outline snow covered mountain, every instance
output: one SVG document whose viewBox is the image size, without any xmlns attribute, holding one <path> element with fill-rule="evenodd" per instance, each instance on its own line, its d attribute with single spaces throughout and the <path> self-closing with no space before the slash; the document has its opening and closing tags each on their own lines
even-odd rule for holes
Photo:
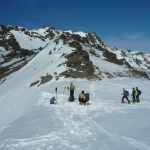
<svg viewBox="0 0 150 150">
<path fill-rule="evenodd" d="M 6 26 L 2 25 L 0 27 L 0 77 L 1 81 L 0 88 L 0 150 L 74 150 L 74 149 L 83 150 L 150 150 L 150 116 L 150 102 L 149 95 L 150 83 L 149 78 L 150 54 L 144 54 L 137 52 L 116 49 L 107 47 L 94 33 L 77 32 L 67 31 L 58 31 L 53 28 L 45 27 L 34 30 L 29 30 L 19 27 Z M 138 87 L 143 92 L 140 96 L 140 103 L 130 104 L 125 103 L 121 104 L 122 87 L 126 89 L 130 92 L 129 98 L 132 102 L 131 92 L 133 87 Z M 85 107 L 78 104 L 78 95 L 83 90 L 90 95 L 90 100 Z M 70 82 L 73 82 L 76 87 L 75 92 L 75 102 L 68 102 L 69 92 L 66 87 L 70 87 Z M 56 105 L 50 105 L 50 100 L 54 95 L 57 100 Z M 58 89 L 56 94 L 55 88 Z"/>
<path fill-rule="evenodd" d="M 8 26 L 0 25 L 0 79 L 2 84 L 5 81 L 7 76 L 15 71 L 17 71 L 24 66 L 27 65 L 29 61 L 39 53 L 42 53 L 43 50 L 48 52 L 42 57 L 47 57 L 49 66 L 49 68 L 53 68 L 54 72 L 49 72 L 49 70 L 40 75 L 50 74 L 45 80 L 50 80 L 53 78 L 58 81 L 61 77 L 72 78 L 84 78 L 90 80 L 100 80 L 104 78 L 126 77 L 130 77 L 145 78 L 150 79 L 150 54 L 144 54 L 138 51 L 122 50 L 115 48 L 111 48 L 107 47 L 95 33 L 78 32 L 66 31 L 60 31 L 53 29 L 55 28 L 44 27 L 40 29 L 30 30 L 20 27 Z M 112 62 L 113 66 L 110 70 L 108 67 Z M 34 81 L 33 85 L 38 84 L 39 79 L 38 81 Z M 38 69 L 38 66 L 35 66 L 34 70 Z"/>
</svg>

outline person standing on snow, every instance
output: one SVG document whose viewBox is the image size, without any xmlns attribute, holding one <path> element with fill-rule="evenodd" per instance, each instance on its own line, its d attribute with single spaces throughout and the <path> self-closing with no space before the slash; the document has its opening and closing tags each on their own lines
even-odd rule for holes
<svg viewBox="0 0 150 150">
<path fill-rule="evenodd" d="M 135 100 L 135 88 L 133 88 L 132 94 L 131 94 L 133 102 L 134 104 Z"/>
<path fill-rule="evenodd" d="M 139 87 L 136 87 L 135 94 L 136 98 L 136 102 L 140 102 L 139 96 L 141 93 L 141 91 L 137 88 Z"/>
<path fill-rule="evenodd" d="M 123 94 L 121 95 L 123 95 L 122 99 L 122 103 L 124 103 L 124 98 L 126 98 L 128 102 L 129 105 L 130 102 L 128 98 L 129 94 L 129 92 L 123 88 Z"/>
<path fill-rule="evenodd" d="M 71 81 L 70 86 L 70 97 L 72 97 L 74 101 L 74 94 L 75 87 Z"/>
</svg>

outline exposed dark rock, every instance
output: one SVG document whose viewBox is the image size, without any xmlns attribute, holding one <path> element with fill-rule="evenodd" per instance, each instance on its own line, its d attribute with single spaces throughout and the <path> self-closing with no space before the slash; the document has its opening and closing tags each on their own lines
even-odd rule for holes
<svg viewBox="0 0 150 150">
<path fill-rule="evenodd" d="M 74 41 L 70 43 L 69 42 L 69 46 L 77 49 L 78 50 L 82 50 L 82 48 L 79 42 Z"/>
<path fill-rule="evenodd" d="M 95 50 L 90 49 L 89 53 L 95 56 L 100 58 L 100 54 L 99 56 L 95 51 Z"/>
<path fill-rule="evenodd" d="M 23 62 L 15 67 L 13 67 L 13 65 L 19 63 L 19 62 L 20 61 L 16 62 L 10 65 L 3 67 L 0 68 L 0 80 L 3 78 L 7 77 L 9 75 L 14 72 L 19 70 L 21 68 L 26 65 L 28 61 Z M 20 63 L 22 61 L 21 59 Z"/>
<path fill-rule="evenodd" d="M 80 51 L 76 50 L 76 51 L 71 53 L 71 54 L 65 56 L 65 59 L 66 57 L 68 61 L 65 62 L 66 66 L 70 68 L 70 69 L 63 72 L 58 75 L 62 76 L 76 78 L 89 78 L 87 77 L 93 75 L 94 71 L 94 67 L 92 62 L 89 59 L 89 55 L 87 51 L 83 50 Z"/>
<path fill-rule="evenodd" d="M 107 58 L 107 61 L 120 65 L 124 65 L 123 64 L 124 59 L 122 59 L 118 60 L 116 56 L 117 55 L 113 53 L 108 51 L 109 50 L 104 50 L 103 55 L 103 56 Z"/>
<path fill-rule="evenodd" d="M 140 66 L 141 62 L 141 60 L 139 60 L 136 58 L 135 60 L 136 64 Z"/>
<path fill-rule="evenodd" d="M 82 42 L 82 40 L 81 36 L 80 36 L 77 34 L 72 34 L 71 37 L 74 41 Z"/>
<path fill-rule="evenodd" d="M 52 80 L 53 78 L 53 76 L 47 74 L 46 76 L 42 76 L 41 79 L 40 85 L 43 84 L 44 84 Z"/>
<path fill-rule="evenodd" d="M 39 79 L 38 81 L 36 81 L 32 83 L 31 83 L 30 87 L 31 87 L 39 83 Z"/>
<path fill-rule="evenodd" d="M 133 73 L 131 74 L 135 77 L 140 77 L 144 78 L 149 79 L 149 77 L 147 73 L 146 72 L 133 69 L 128 71 L 129 73 Z"/>
<path fill-rule="evenodd" d="M 66 36 L 63 34 L 62 34 L 58 37 L 60 38 L 58 38 L 53 42 L 56 42 L 57 45 L 59 42 L 59 40 L 62 40 L 64 45 L 65 43 L 66 45 Z"/>
<path fill-rule="evenodd" d="M 88 42 L 89 41 L 94 44 L 95 42 L 95 40 L 93 36 L 89 33 L 87 35 Z"/>
<path fill-rule="evenodd" d="M 124 61 L 124 64 L 129 68 L 131 68 L 131 65 L 126 61 Z M 124 60 L 125 60 L 125 59 L 124 58 Z"/>
</svg>

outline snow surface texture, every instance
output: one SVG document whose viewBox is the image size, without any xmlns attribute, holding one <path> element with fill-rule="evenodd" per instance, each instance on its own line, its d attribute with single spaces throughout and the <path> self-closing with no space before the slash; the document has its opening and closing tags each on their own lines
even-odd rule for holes
<svg viewBox="0 0 150 150">
<path fill-rule="evenodd" d="M 0 89 L 1 98 L 0 99 L 0 111 L 1 109 L 0 118 L 0 149 L 3 150 L 40 150 L 61 149 L 65 150 L 76 149 L 82 150 L 85 149 L 89 150 L 93 149 L 98 150 L 118 150 L 122 149 L 131 150 L 150 150 L 150 143 L 149 145 L 150 137 L 150 112 L 149 87 L 150 83 L 146 80 L 123 78 L 117 78 L 119 79 L 105 80 L 97 82 L 78 80 L 72 80 L 76 87 L 75 94 L 76 102 L 68 102 L 69 91 L 63 88 L 69 86 L 70 81 L 49 82 L 49 84 L 36 88 L 26 88 L 25 86 L 18 83 L 7 88 L 7 90 Z M 133 104 L 120 104 L 122 89 L 124 87 L 131 93 L 132 87 L 135 87 L 140 84 L 140 89 L 142 90 L 141 103 Z M 87 106 L 80 106 L 77 99 L 79 93 L 83 90 L 90 94 L 90 100 L 87 104 Z M 57 96 L 57 105 L 49 105 L 50 97 Z M 56 96 L 55 87 L 59 88 Z"/>
</svg>

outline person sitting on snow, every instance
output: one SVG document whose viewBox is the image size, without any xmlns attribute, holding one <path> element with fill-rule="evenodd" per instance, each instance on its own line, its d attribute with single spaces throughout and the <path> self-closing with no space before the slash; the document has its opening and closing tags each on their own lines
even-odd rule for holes
<svg viewBox="0 0 150 150">
<path fill-rule="evenodd" d="M 86 105 L 86 97 L 84 93 L 84 91 L 82 91 L 79 95 L 79 99 L 78 99 L 80 103 L 78 104 L 81 105 L 83 104 Z"/>
</svg>

